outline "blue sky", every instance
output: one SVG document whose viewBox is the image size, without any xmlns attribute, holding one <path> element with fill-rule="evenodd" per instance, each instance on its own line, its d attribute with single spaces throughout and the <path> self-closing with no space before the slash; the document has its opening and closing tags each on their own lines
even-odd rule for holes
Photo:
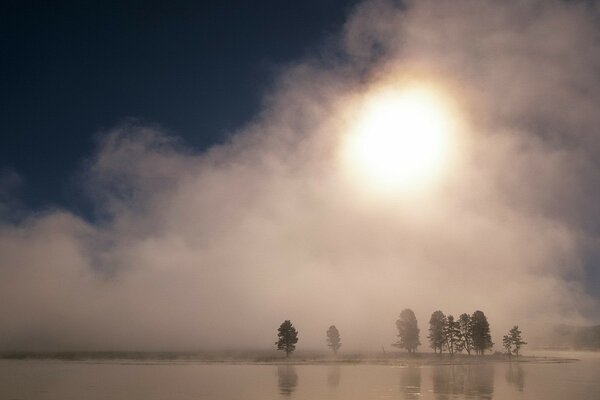
<svg viewBox="0 0 600 400">
<path fill-rule="evenodd" d="M 97 134 L 131 118 L 150 124 L 157 124 L 185 140 L 188 145 L 199 150 L 223 141 L 258 112 L 262 96 L 279 70 L 287 64 L 315 51 L 327 36 L 338 32 L 355 0 L 315 0 L 296 2 L 266 1 L 176 1 L 13 1 L 3 2 L 0 17 L 0 45 L 3 53 L 0 63 L 0 127 L 0 171 L 19 174 L 23 182 L 16 193 L 27 208 L 42 209 L 50 205 L 67 206 L 85 214 L 85 207 L 73 181 L 85 158 L 90 156 L 95 148 Z"/>
</svg>

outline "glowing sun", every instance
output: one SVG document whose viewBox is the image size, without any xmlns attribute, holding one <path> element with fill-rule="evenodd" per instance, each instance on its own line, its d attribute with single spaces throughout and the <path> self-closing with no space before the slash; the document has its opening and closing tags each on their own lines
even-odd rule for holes
<svg viewBox="0 0 600 400">
<path fill-rule="evenodd" d="M 360 175 L 370 183 L 384 189 L 415 188 L 429 183 L 439 175 L 448 158 L 454 127 L 452 113 L 441 94 L 430 88 L 414 86 L 409 88 L 380 90 L 367 96 L 359 111 L 352 128 L 345 139 L 343 147 L 343 157 L 354 175 Z"/>
</svg>

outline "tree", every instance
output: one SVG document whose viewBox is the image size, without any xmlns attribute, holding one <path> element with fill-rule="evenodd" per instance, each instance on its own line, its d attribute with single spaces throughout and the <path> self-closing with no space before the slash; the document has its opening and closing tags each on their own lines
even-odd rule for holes
<svg viewBox="0 0 600 400">
<path fill-rule="evenodd" d="M 503 338 L 503 346 L 505 349 L 509 357 L 512 355 L 512 343 L 511 339 L 509 335 L 504 335 Z"/>
<path fill-rule="evenodd" d="M 459 322 L 454 320 L 454 318 L 452 315 L 448 315 L 446 319 L 446 323 L 443 330 L 444 344 L 448 351 L 451 356 L 457 351 L 461 351 L 461 342 L 459 326 Z"/>
<path fill-rule="evenodd" d="M 484 355 L 485 350 L 493 348 L 493 343 L 491 339 L 489 324 L 485 315 L 482 311 L 475 311 L 471 318 L 471 331 L 473 343 L 473 348 L 478 355 Z"/>
<path fill-rule="evenodd" d="M 468 314 L 464 313 L 459 316 L 458 322 L 460 334 L 461 346 L 462 349 L 466 350 L 468 355 L 471 355 L 471 351 L 473 348 L 472 325 L 471 317 Z"/>
<path fill-rule="evenodd" d="M 503 336 L 509 341 L 512 348 L 512 351 L 516 357 L 519 355 L 519 351 L 522 346 L 523 345 L 527 344 L 523 339 L 521 335 L 522 332 L 519 329 L 516 324 L 509 332 L 509 336 Z M 504 339 L 503 342 L 504 344 Z M 506 344 L 505 347 L 506 349 Z"/>
<path fill-rule="evenodd" d="M 274 343 L 277 345 L 277 350 L 285 351 L 287 357 L 295 350 L 296 344 L 298 341 L 298 332 L 293 326 L 290 320 L 285 320 L 278 329 L 278 341 Z"/>
<path fill-rule="evenodd" d="M 443 350 L 443 346 L 445 341 L 444 334 L 444 327 L 446 323 L 446 318 L 442 311 L 439 310 L 432 313 L 429 323 L 430 324 L 428 337 L 431 348 L 433 348 L 435 353 L 437 353 L 437 349 L 439 349 L 441 354 Z"/>
<path fill-rule="evenodd" d="M 400 317 L 396 322 L 396 325 L 399 332 L 397 336 L 401 339 L 397 342 L 392 344 L 393 346 L 406 349 L 410 353 L 414 353 L 419 345 L 421 345 L 419 338 L 420 331 L 418 327 L 417 320 L 414 313 L 411 309 L 406 309 L 401 312 Z"/>
<path fill-rule="evenodd" d="M 333 325 L 331 326 L 330 326 L 326 333 L 327 337 L 327 341 L 328 347 L 332 349 L 335 355 L 336 353 L 337 356 L 337 352 L 341 346 L 340 334 L 339 333 L 338 329 Z"/>
</svg>

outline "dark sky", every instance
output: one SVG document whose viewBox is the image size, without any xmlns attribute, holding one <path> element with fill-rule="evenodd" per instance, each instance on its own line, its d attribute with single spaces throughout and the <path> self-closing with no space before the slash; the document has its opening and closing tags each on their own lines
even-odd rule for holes
<svg viewBox="0 0 600 400">
<path fill-rule="evenodd" d="M 3 1 L 0 11 L 0 127 L 0 170 L 5 186 L 9 175 L 18 174 L 22 180 L 14 194 L 25 207 L 37 209 L 55 205 L 78 209 L 80 200 L 73 178 L 87 156 L 94 151 L 94 136 L 130 118 L 161 126 L 200 150 L 220 141 L 251 118 L 259 109 L 261 97 L 280 67 L 315 50 L 325 37 L 338 31 L 356 0 L 253 1 L 20 1 Z"/>
</svg>

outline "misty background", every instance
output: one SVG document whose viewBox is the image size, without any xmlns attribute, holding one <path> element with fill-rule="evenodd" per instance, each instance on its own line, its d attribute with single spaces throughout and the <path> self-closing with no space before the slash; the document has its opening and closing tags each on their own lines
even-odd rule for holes
<svg viewBox="0 0 600 400">
<path fill-rule="evenodd" d="M 598 7 L 595 2 L 458 0 L 445 2 L 423 1 L 367 1 L 353 8 L 339 34 L 324 38 L 314 53 L 280 70 L 252 120 L 229 135 L 229 139 L 200 153 L 163 127 L 130 120 L 98 133 L 96 150 L 77 173 L 77 184 L 92 205 L 94 218 L 86 218 L 60 206 L 35 212 L 22 211 L 10 190 L 19 184 L 18 172 L 3 175 L 0 202 L 0 349 L 36 350 L 53 349 L 170 350 L 272 348 L 279 323 L 290 318 L 299 331 L 298 348 L 325 348 L 325 330 L 334 323 L 340 331 L 344 350 L 377 350 L 396 341 L 395 321 L 403 308 L 413 308 L 418 319 L 424 351 L 429 317 L 435 309 L 456 315 L 482 309 L 488 316 L 497 350 L 503 333 L 517 323 L 528 340 L 551 324 L 598 324 L 598 260 L 600 115 L 600 35 Z M 457 154 L 441 183 L 426 193 L 403 192 L 387 195 L 370 191 L 368 183 L 347 176 L 337 154 L 364 97 L 374 87 L 406 80 L 437 83 L 453 98 L 462 122 Z"/>
</svg>

